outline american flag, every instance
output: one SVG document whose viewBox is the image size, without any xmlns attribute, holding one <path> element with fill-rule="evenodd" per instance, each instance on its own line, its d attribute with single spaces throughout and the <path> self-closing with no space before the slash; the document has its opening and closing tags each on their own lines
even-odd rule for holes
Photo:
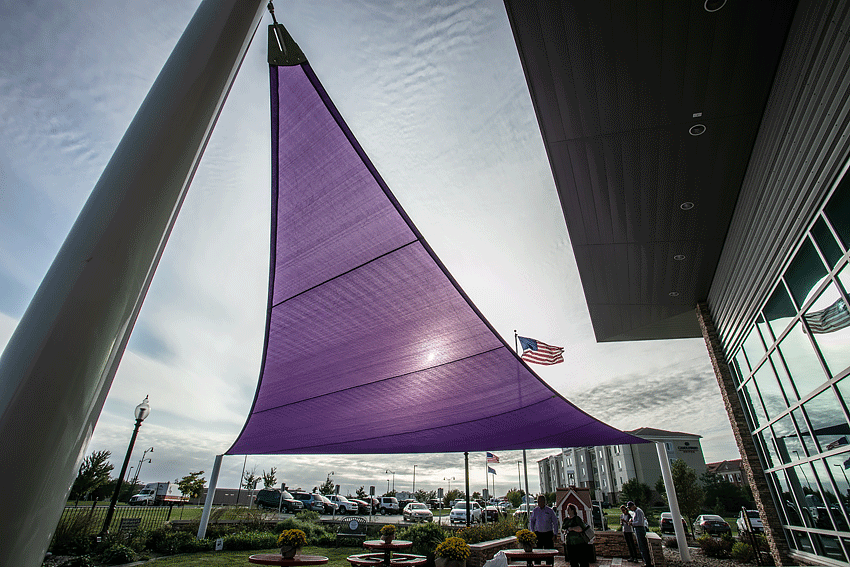
<svg viewBox="0 0 850 567">
<path fill-rule="evenodd" d="M 847 436 L 843 436 L 830 443 L 826 447 L 826 449 L 829 450 L 836 448 L 840 446 L 848 444 Z"/>
<path fill-rule="evenodd" d="M 831 305 L 825 309 L 804 315 L 804 318 L 808 324 L 813 334 L 823 334 L 833 332 L 850 326 L 850 314 L 842 298 L 840 298 Z"/>
<path fill-rule="evenodd" d="M 488 466 L 487 468 L 488 470 L 487 472 L 495 475 L 496 473 L 495 469 L 492 469 L 494 468 Z"/>
<path fill-rule="evenodd" d="M 531 338 L 521 337 L 517 337 L 522 347 L 523 351 L 521 357 L 526 362 L 546 365 L 550 365 L 564 362 L 563 354 L 564 348 L 556 346 L 549 345 Z"/>
<path fill-rule="evenodd" d="M 493 454 L 494 453 L 487 452 L 486 455 L 486 462 L 489 463 L 498 463 L 500 462 L 499 457 Z"/>
</svg>

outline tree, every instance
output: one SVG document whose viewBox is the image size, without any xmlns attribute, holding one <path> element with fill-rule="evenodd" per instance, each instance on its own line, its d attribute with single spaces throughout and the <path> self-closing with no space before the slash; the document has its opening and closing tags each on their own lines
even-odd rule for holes
<svg viewBox="0 0 850 567">
<path fill-rule="evenodd" d="M 525 494 L 524 490 L 518 489 L 510 489 L 506 495 L 506 499 L 511 503 L 513 507 L 518 508 L 522 503 L 522 499 Z"/>
<path fill-rule="evenodd" d="M 272 466 L 267 474 L 265 470 L 263 470 L 262 479 L 265 488 L 272 488 L 277 484 L 276 477 L 276 468 Z"/>
<path fill-rule="evenodd" d="M 260 479 L 256 474 L 256 467 L 250 471 L 245 471 L 243 475 L 243 480 L 242 487 L 246 489 L 252 490 L 256 488 L 256 486 Z"/>
<path fill-rule="evenodd" d="M 622 485 L 620 496 L 620 502 L 625 503 L 631 501 L 643 506 L 647 506 L 651 495 L 651 490 L 649 486 L 643 483 L 639 482 L 637 478 L 633 478 Z"/>
<path fill-rule="evenodd" d="M 742 506 L 748 506 L 751 501 L 743 488 L 729 482 L 719 475 L 713 472 L 709 471 L 700 476 L 700 481 L 703 487 L 705 504 L 712 506 L 713 512 L 722 511 L 721 516 L 737 514 Z"/>
<path fill-rule="evenodd" d="M 444 503 L 446 507 L 450 507 L 452 501 L 463 497 L 463 494 L 457 489 L 453 489 L 445 493 L 444 498 Z"/>
<path fill-rule="evenodd" d="M 396 492 L 395 490 L 392 490 L 388 491 L 382 496 L 387 497 L 394 497 L 396 496 Z"/>
<path fill-rule="evenodd" d="M 328 475 L 326 480 L 323 484 L 318 487 L 318 493 L 325 495 L 330 495 L 335 493 L 335 485 L 333 481 L 330 477 L 330 475 Z"/>
<path fill-rule="evenodd" d="M 368 497 L 368 495 L 366 491 L 365 492 L 365 487 L 361 485 L 357 490 L 355 494 L 356 494 L 356 498 L 360 499 L 364 499 Z"/>
<path fill-rule="evenodd" d="M 205 478 L 201 478 L 205 471 L 199 471 L 197 472 L 190 472 L 189 475 L 185 476 L 177 482 L 178 487 L 183 495 L 187 495 L 191 498 L 199 498 L 203 493 L 206 483 Z"/>
<path fill-rule="evenodd" d="M 475 491 L 474 493 L 473 491 L 472 498 L 473 500 L 477 500 L 481 499 L 481 493 L 477 491 Z"/>
<path fill-rule="evenodd" d="M 114 467 L 109 461 L 111 455 L 111 451 L 93 451 L 92 454 L 85 458 L 79 468 L 78 475 L 73 484 L 71 494 L 78 501 L 85 495 L 92 493 L 110 481 L 110 473 Z"/>
<path fill-rule="evenodd" d="M 671 462 L 671 473 L 677 498 L 682 515 L 688 519 L 689 523 L 700 514 L 705 497 L 704 492 L 697 479 L 696 472 L 691 468 L 682 459 L 676 459 Z M 664 494 L 665 500 L 669 503 L 665 489 Z"/>
<path fill-rule="evenodd" d="M 418 502 L 426 503 L 430 500 L 436 498 L 436 491 L 432 490 L 433 491 L 427 491 L 420 489 L 415 492 L 414 497 Z"/>
</svg>

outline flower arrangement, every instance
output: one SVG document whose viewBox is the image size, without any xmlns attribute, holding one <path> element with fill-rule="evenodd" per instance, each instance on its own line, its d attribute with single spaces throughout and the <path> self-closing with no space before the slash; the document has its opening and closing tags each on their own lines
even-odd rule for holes
<svg viewBox="0 0 850 567">
<path fill-rule="evenodd" d="M 388 525 L 383 526 L 380 531 L 381 535 L 384 536 L 394 536 L 396 531 L 396 526 L 392 524 L 388 524 Z"/>
<path fill-rule="evenodd" d="M 525 547 L 532 547 L 536 544 L 537 540 L 537 535 L 527 529 L 521 529 L 515 533 L 518 542 Z"/>
<path fill-rule="evenodd" d="M 277 543 L 279 547 L 287 547 L 300 548 L 306 545 L 307 539 L 305 532 L 299 529 L 288 529 L 282 531 L 278 538 Z"/>
<path fill-rule="evenodd" d="M 458 537 L 449 537 L 437 546 L 435 553 L 436 556 L 451 560 L 464 561 L 464 562 L 470 557 L 470 549 L 466 541 Z"/>
</svg>

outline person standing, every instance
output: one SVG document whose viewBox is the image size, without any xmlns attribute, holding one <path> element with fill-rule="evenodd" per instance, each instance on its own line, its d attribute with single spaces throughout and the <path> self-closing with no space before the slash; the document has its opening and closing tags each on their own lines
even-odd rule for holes
<svg viewBox="0 0 850 567">
<path fill-rule="evenodd" d="M 537 499 L 537 507 L 533 509 L 529 517 L 529 529 L 536 534 L 539 547 L 543 549 L 555 549 L 554 542 L 554 538 L 559 530 L 559 523 L 557 515 L 552 508 L 546 506 L 546 500 L 545 495 L 539 495 Z M 545 561 L 550 565 L 554 565 L 554 558 L 549 558 Z"/>
<path fill-rule="evenodd" d="M 632 512 L 632 517 L 631 521 L 641 554 L 644 561 L 645 567 L 652 567 L 652 561 L 646 536 L 646 519 L 644 513 L 641 508 L 637 507 L 634 502 L 630 501 L 627 504 L 628 509 Z"/>
<path fill-rule="evenodd" d="M 633 562 L 638 562 L 638 553 L 634 537 L 634 529 L 632 526 L 632 517 L 626 505 L 621 505 L 620 508 L 621 512 L 620 521 L 625 540 L 629 551 L 628 561 Z"/>
<path fill-rule="evenodd" d="M 590 548 L 588 544 L 581 535 L 587 527 L 583 520 L 577 515 L 577 509 L 575 505 L 571 503 L 567 505 L 567 517 L 564 522 L 564 528 L 566 532 L 565 546 L 571 567 L 589 567 L 590 553 Z"/>
</svg>

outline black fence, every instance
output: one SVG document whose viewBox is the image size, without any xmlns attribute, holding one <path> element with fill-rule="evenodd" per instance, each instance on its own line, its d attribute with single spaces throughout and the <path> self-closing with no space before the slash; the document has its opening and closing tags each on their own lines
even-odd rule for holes
<svg viewBox="0 0 850 567">
<path fill-rule="evenodd" d="M 117 506 L 107 530 L 111 535 L 120 531 L 149 530 L 160 528 L 166 522 L 172 519 L 172 514 L 176 512 L 173 506 L 136 507 L 126 506 Z M 72 532 L 81 535 L 96 535 L 102 532 L 103 525 L 108 511 L 108 506 L 66 506 L 61 517 L 56 529 L 56 534 Z"/>
</svg>

